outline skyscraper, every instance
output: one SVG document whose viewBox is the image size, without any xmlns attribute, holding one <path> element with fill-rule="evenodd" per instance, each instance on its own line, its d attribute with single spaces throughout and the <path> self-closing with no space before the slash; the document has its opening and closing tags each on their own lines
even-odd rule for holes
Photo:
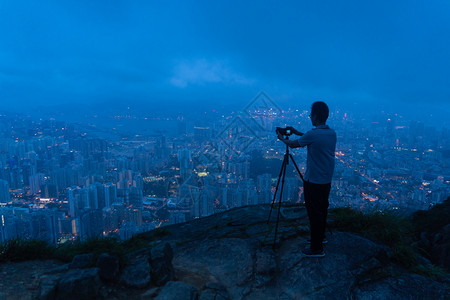
<svg viewBox="0 0 450 300">
<path fill-rule="evenodd" d="M 7 181 L 5 180 L 0 180 L 0 203 L 6 203 L 10 202 L 10 196 L 9 185 Z"/>
<path fill-rule="evenodd" d="M 180 166 L 180 176 L 184 179 L 185 179 L 191 174 L 192 170 L 192 166 L 191 151 L 187 149 L 182 149 L 178 151 L 178 159 Z"/>
</svg>

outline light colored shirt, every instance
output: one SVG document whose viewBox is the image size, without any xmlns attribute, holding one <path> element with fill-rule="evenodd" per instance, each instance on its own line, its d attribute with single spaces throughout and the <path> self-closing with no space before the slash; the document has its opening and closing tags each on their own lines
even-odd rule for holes
<svg viewBox="0 0 450 300">
<path fill-rule="evenodd" d="M 305 133 L 305 134 L 297 140 L 297 142 L 301 148 L 307 146 L 307 167 L 304 176 L 305 181 L 307 181 L 318 184 L 327 184 L 331 182 L 334 170 L 335 164 L 336 134 L 336 132 L 327 125 L 320 125 Z"/>
</svg>

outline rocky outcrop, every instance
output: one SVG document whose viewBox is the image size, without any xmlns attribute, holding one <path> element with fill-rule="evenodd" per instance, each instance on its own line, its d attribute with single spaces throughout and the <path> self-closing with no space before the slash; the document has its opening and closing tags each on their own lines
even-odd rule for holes
<svg viewBox="0 0 450 300">
<path fill-rule="evenodd" d="M 106 282 L 114 282 L 118 278 L 120 270 L 119 257 L 116 255 L 111 255 L 107 253 L 102 253 L 98 258 L 96 264 L 97 268 L 99 268 L 99 275 L 102 280 Z"/>
<path fill-rule="evenodd" d="M 147 287 L 150 283 L 151 278 L 150 263 L 150 249 L 142 249 L 129 255 L 130 264 L 124 269 L 120 278 L 120 283 L 128 287 L 133 288 L 141 289 Z"/>
<path fill-rule="evenodd" d="M 276 214 L 268 224 L 269 206 L 250 206 L 232 210 L 188 223 L 164 227 L 165 233 L 146 248 L 130 253 L 127 258 L 128 264 L 122 271 L 118 270 L 119 259 L 109 254 L 100 255 L 95 264 L 98 268 L 69 269 L 69 264 L 58 266 L 37 275 L 39 279 L 40 299 L 60 299 L 64 298 L 91 299 L 183 299 L 217 300 L 236 299 L 423 299 L 443 299 L 450 294 L 449 280 L 436 281 L 431 278 L 411 273 L 392 263 L 390 249 L 354 234 L 343 232 L 335 232 L 327 234 L 326 256 L 322 258 L 305 258 L 301 251 L 307 245 L 308 233 L 308 222 L 305 209 L 301 207 L 283 208 L 276 243 L 274 237 Z"/>
<path fill-rule="evenodd" d="M 172 262 L 173 256 L 173 252 L 172 248 L 168 242 L 164 245 L 159 245 L 151 249 L 151 259 L 150 261 L 152 282 L 157 286 L 161 286 L 165 284 L 169 281 L 173 279 L 174 273 Z"/>
<path fill-rule="evenodd" d="M 435 264 L 441 266 L 445 268 L 450 272 L 450 223 L 442 228 L 439 232 L 422 232 L 420 241 L 417 243 L 420 248 L 427 249 L 431 260 Z"/>
<path fill-rule="evenodd" d="M 450 272 L 450 224 L 448 224 L 437 234 L 433 238 L 432 246 L 431 251 L 431 255 L 433 262 L 444 267 Z"/>
<path fill-rule="evenodd" d="M 98 271 L 98 268 L 87 268 L 89 269 L 75 270 L 71 270 L 63 274 L 59 280 L 56 286 L 56 299 L 67 300 L 71 300 L 88 299 L 97 298 L 101 287 L 101 283 Z"/>
<path fill-rule="evenodd" d="M 198 296 L 197 289 L 193 286 L 189 284 L 183 282 L 177 281 L 170 281 L 164 286 L 158 294 L 155 299 L 158 300 L 170 300 L 175 299 L 196 300 Z"/>
<path fill-rule="evenodd" d="M 91 263 L 93 258 L 93 254 L 91 253 L 87 253 L 89 254 L 84 254 L 76 255 L 73 259 L 69 266 L 70 269 L 79 269 L 88 267 Z"/>
<path fill-rule="evenodd" d="M 426 256 L 435 264 L 444 268 L 450 273 L 450 197 L 442 203 L 436 205 L 429 210 L 425 211 L 421 210 L 415 212 L 412 216 L 412 223 L 416 234 L 417 240 L 416 244 L 417 248 L 424 250 Z"/>
</svg>

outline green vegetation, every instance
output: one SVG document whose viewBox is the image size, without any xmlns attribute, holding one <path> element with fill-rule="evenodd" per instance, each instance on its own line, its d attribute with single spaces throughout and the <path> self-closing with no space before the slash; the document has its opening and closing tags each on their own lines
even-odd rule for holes
<svg viewBox="0 0 450 300">
<path fill-rule="evenodd" d="M 450 223 L 450 197 L 442 203 L 436 205 L 428 211 L 421 210 L 416 212 L 412 215 L 412 220 L 415 237 L 419 237 L 422 232 L 432 233 L 436 233 L 440 231 L 444 226 Z"/>
<path fill-rule="evenodd" d="M 12 239 L 7 241 L 0 244 L 0 263 L 7 261 L 22 261 L 36 259 L 48 259 L 52 258 L 54 248 L 43 241 L 35 240 Z"/>
<path fill-rule="evenodd" d="M 338 208 L 330 210 L 330 217 L 334 220 L 334 224 L 339 230 L 353 232 L 383 244 L 390 246 L 395 245 L 405 240 L 411 238 L 411 233 L 410 225 L 406 218 L 401 217 L 392 212 L 378 212 L 368 213 L 366 214 L 346 207 L 344 208 Z"/>
<path fill-rule="evenodd" d="M 411 217 L 403 217 L 391 211 L 364 213 L 348 208 L 338 208 L 330 210 L 330 216 L 333 221 L 333 227 L 341 231 L 352 232 L 382 244 L 389 246 L 392 250 L 391 258 L 393 262 L 413 272 L 429 276 L 436 279 L 441 278 L 446 274 L 443 268 L 433 266 L 429 266 L 421 264 L 418 256 L 419 250 L 411 245 L 416 241 L 416 233 L 424 228 L 436 228 L 430 224 L 436 223 L 439 218 L 443 217 L 441 207 L 439 212 L 434 212 L 427 218 L 419 217 L 419 220 L 416 214 Z M 441 220 L 448 223 L 449 218 L 447 217 Z"/>
<path fill-rule="evenodd" d="M 442 278 L 448 277 L 448 275 L 444 269 L 440 267 L 432 265 L 428 266 L 421 265 L 417 265 L 412 268 L 412 271 L 418 274 L 424 275 L 436 280 L 438 280 Z"/>
<path fill-rule="evenodd" d="M 14 262 L 31 260 L 56 259 L 64 262 L 68 262 L 72 261 L 73 257 L 80 254 L 93 253 L 94 256 L 92 262 L 93 264 L 101 253 L 108 253 L 119 257 L 121 269 L 128 263 L 126 258 L 126 254 L 140 249 L 150 247 L 155 244 L 158 239 L 171 234 L 169 230 L 165 228 L 159 228 L 150 232 L 136 235 L 127 240 L 122 241 L 114 237 L 110 238 L 93 238 L 83 241 L 67 242 L 57 246 L 49 244 L 43 241 L 35 240 L 15 239 L 9 240 L 0 244 L 0 263 L 10 261 Z"/>
</svg>

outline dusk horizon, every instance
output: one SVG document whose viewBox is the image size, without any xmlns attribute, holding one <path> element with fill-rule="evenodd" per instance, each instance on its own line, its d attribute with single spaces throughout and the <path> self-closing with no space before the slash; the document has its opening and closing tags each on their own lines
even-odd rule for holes
<svg viewBox="0 0 450 300">
<path fill-rule="evenodd" d="M 427 3 L 420 1 L 379 2 L 368 4 L 352 1 L 340 5 L 330 0 L 320 3 L 290 2 L 281 4 L 269 1 L 242 4 L 173 2 L 155 5 L 144 2 L 115 4 L 89 3 L 65 4 L 57 2 L 36 4 L 31 1 L 4 1 L 0 6 L 0 98 L 0 110 L 29 113 L 40 109 L 58 112 L 76 106 L 82 109 L 104 105 L 120 108 L 123 103 L 135 103 L 147 109 L 164 110 L 178 107 L 182 110 L 229 107 L 236 109 L 252 100 L 262 90 L 282 106 L 308 108 L 313 101 L 324 100 L 333 108 L 360 111 L 376 109 L 419 117 L 421 112 L 435 115 L 444 122 L 450 111 L 450 38 L 450 22 L 444 12 L 450 10 L 450 4 L 444 0 Z"/>
</svg>

